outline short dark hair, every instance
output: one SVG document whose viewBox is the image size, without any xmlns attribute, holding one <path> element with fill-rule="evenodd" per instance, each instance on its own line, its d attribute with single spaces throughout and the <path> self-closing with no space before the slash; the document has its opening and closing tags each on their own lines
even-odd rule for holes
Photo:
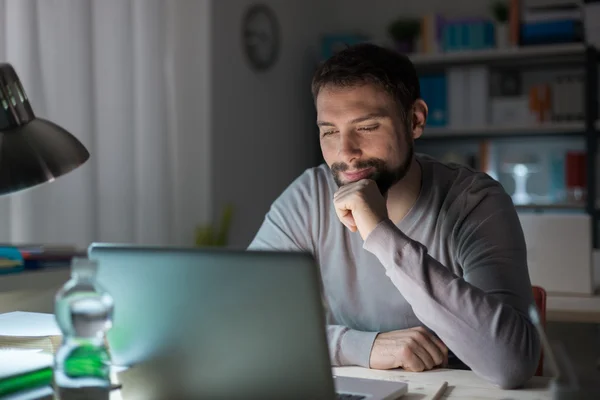
<svg viewBox="0 0 600 400">
<path fill-rule="evenodd" d="M 346 48 L 335 54 L 320 65 L 313 76 L 312 85 L 312 93 L 315 101 L 321 89 L 327 86 L 340 87 L 351 87 L 366 84 L 375 84 L 384 90 L 394 98 L 400 107 L 400 113 L 404 120 L 408 111 L 415 101 L 420 98 L 420 88 L 418 76 L 415 67 L 408 57 L 398 52 L 370 43 L 361 43 Z"/>
</svg>

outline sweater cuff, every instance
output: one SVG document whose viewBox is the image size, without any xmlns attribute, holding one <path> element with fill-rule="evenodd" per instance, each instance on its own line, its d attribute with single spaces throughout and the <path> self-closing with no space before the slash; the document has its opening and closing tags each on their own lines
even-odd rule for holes
<svg viewBox="0 0 600 400">
<path fill-rule="evenodd" d="M 380 255 L 387 254 L 393 249 L 402 249 L 410 243 L 410 239 L 402 232 L 400 231 L 390 219 L 385 219 L 379 223 L 367 237 L 363 244 L 363 248 L 381 259 Z"/>
<path fill-rule="evenodd" d="M 341 366 L 349 366 L 354 365 L 369 368 L 370 366 L 370 356 L 374 341 L 379 332 L 366 332 L 354 330 L 348 330 L 343 336 L 341 340 L 339 358 Z"/>
</svg>

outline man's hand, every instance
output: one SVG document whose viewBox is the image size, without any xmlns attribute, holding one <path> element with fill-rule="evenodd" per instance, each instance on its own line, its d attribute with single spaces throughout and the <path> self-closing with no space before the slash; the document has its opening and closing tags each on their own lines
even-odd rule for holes
<svg viewBox="0 0 600 400">
<path fill-rule="evenodd" d="M 363 240 L 369 235 L 379 222 L 387 218 L 387 212 L 386 201 L 379 191 L 377 184 L 372 180 L 368 179 L 364 179 L 342 186 L 334 195 L 334 204 L 337 215 L 341 222 L 353 232 L 358 230 Z"/>
<path fill-rule="evenodd" d="M 387 369 L 402 368 L 408 371 L 421 372 L 447 363 L 448 350 L 442 341 L 423 327 L 418 327 L 409 329 L 393 331 L 377 335 L 370 356 L 370 368 L 377 369 Z"/>
</svg>

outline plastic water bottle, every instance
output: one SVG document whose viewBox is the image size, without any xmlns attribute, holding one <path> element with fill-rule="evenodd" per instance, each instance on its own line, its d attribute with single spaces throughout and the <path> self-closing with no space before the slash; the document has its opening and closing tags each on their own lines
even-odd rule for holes
<svg viewBox="0 0 600 400">
<path fill-rule="evenodd" d="M 79 398 L 77 391 L 82 391 L 81 396 L 85 397 L 84 391 L 96 389 L 107 393 L 110 386 L 110 359 L 105 340 L 106 331 L 110 329 L 112 325 L 114 304 L 111 296 L 96 282 L 97 266 L 96 261 L 83 258 L 74 258 L 71 267 L 71 277 L 58 292 L 55 299 L 55 317 L 62 332 L 62 343 L 55 356 L 54 375 L 55 386 L 62 398 Z M 67 397 L 66 393 L 72 394 Z"/>
</svg>

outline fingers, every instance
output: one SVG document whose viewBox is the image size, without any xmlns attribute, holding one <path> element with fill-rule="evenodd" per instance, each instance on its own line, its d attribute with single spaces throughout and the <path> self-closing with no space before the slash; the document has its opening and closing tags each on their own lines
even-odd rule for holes
<svg viewBox="0 0 600 400">
<path fill-rule="evenodd" d="M 349 210 L 343 210 L 336 207 L 336 213 L 340 221 L 348 228 L 353 232 L 355 232 L 357 228 L 356 223 L 353 216 L 351 211 Z"/>
<path fill-rule="evenodd" d="M 440 350 L 431 340 L 426 334 L 417 331 L 416 335 L 416 339 L 419 344 L 421 349 L 426 353 L 425 360 L 421 354 L 420 356 L 426 363 L 429 369 L 442 364 L 444 360 L 444 355 Z"/>
<path fill-rule="evenodd" d="M 344 198 L 346 193 L 352 192 L 352 188 L 342 187 L 334 195 L 334 207 L 337 215 L 339 219 L 347 228 L 353 232 L 357 232 L 357 226 L 351 211 L 351 206 L 344 204 Z"/>
<path fill-rule="evenodd" d="M 414 355 L 414 357 L 408 360 L 413 362 L 409 367 L 412 371 L 419 372 L 426 370 L 430 370 L 434 368 L 436 364 L 432 356 L 429 352 L 429 348 L 428 350 L 419 339 L 412 339 L 409 343 L 409 347 Z"/>
<path fill-rule="evenodd" d="M 373 207 L 368 201 L 368 196 L 364 189 L 368 187 L 370 181 L 366 180 L 362 180 L 356 182 L 350 183 L 339 188 L 334 194 L 334 207 L 339 219 L 347 228 L 353 232 L 359 231 L 355 217 L 364 220 L 365 215 L 372 218 L 381 218 L 377 215 L 373 216 Z M 362 226 L 372 229 L 369 218 L 367 220 L 370 224 Z M 383 211 L 378 214 L 383 214 Z"/>
<path fill-rule="evenodd" d="M 415 333 L 415 338 L 421 345 L 429 354 L 433 360 L 436 366 L 444 364 L 446 362 L 447 358 L 448 349 L 442 341 L 429 331 L 422 327 L 418 327 L 413 329 Z"/>
<path fill-rule="evenodd" d="M 447 362 L 447 358 L 448 350 L 444 343 L 431 332 L 423 327 L 417 327 L 404 330 L 392 331 L 378 334 L 375 340 L 371 355 L 370 364 L 371 368 L 380 369 L 388 369 L 401 367 L 408 371 L 418 372 L 432 369 L 438 366 L 444 366 Z"/>
<path fill-rule="evenodd" d="M 417 354 L 417 350 L 418 346 L 412 346 L 408 344 L 399 349 L 400 366 L 405 370 L 413 372 L 420 372 L 426 370 L 426 365 L 422 358 Z"/>
<path fill-rule="evenodd" d="M 357 190 L 357 188 L 363 187 L 367 185 L 367 180 L 362 180 L 358 181 L 347 184 L 340 187 L 334 194 L 334 199 L 340 197 L 349 192 L 353 192 Z"/>
<path fill-rule="evenodd" d="M 432 334 L 431 333 L 430 337 L 432 341 L 441 352 L 443 355 L 443 360 L 442 364 L 447 364 L 448 360 L 448 349 L 446 345 L 436 336 Z"/>
</svg>

